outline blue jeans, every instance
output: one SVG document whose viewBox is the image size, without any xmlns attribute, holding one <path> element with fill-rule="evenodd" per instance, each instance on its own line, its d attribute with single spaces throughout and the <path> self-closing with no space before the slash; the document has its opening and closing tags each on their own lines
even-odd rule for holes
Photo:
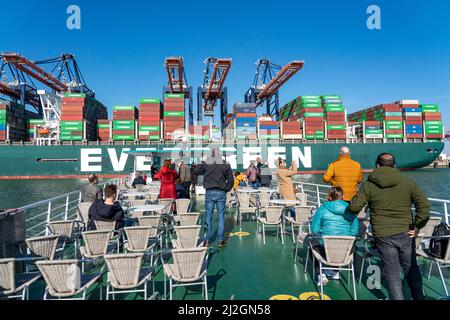
<svg viewBox="0 0 450 320">
<path fill-rule="evenodd" d="M 254 189 L 258 189 L 259 187 L 259 182 L 257 181 L 253 182 L 250 182 L 251 187 Z"/>
<path fill-rule="evenodd" d="M 219 190 L 207 190 L 205 197 L 205 207 L 206 215 L 205 219 L 206 235 L 205 240 L 210 241 L 213 232 L 212 228 L 213 222 L 213 215 L 215 207 L 217 206 L 218 216 L 218 236 L 217 234 L 218 241 L 224 241 L 224 215 L 226 203 L 226 192 Z"/>
</svg>

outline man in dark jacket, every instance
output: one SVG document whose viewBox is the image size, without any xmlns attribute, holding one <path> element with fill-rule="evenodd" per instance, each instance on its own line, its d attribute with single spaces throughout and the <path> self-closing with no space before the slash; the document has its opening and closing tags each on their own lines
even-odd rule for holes
<svg viewBox="0 0 450 320">
<path fill-rule="evenodd" d="M 388 153 L 384 153 L 377 156 L 377 167 L 369 176 L 367 181 L 362 184 L 357 194 L 353 199 L 349 208 L 355 213 L 360 212 L 368 202 L 371 215 L 371 225 L 376 247 L 380 254 L 383 265 L 383 273 L 386 279 L 390 300 L 403 300 L 402 283 L 400 279 L 400 271 L 404 272 L 413 300 L 423 300 L 422 280 L 416 259 L 416 251 L 415 239 L 420 229 L 424 227 L 430 218 L 430 205 L 426 196 L 414 181 L 402 175 L 399 170 L 395 169 L 395 159 L 393 155 Z M 414 217 L 411 209 L 414 204 L 416 213 Z"/>
<path fill-rule="evenodd" d="M 124 212 L 120 204 L 117 200 L 117 187 L 114 185 L 107 185 L 104 190 L 105 196 L 105 201 L 99 199 L 94 202 L 89 209 L 89 219 L 88 230 L 96 230 L 95 224 L 94 220 L 101 221 L 116 221 L 116 229 L 121 229 L 124 225 Z"/>
<path fill-rule="evenodd" d="M 85 185 L 81 188 L 81 202 L 93 202 L 97 200 L 98 199 L 103 199 L 103 191 L 101 187 L 97 185 L 99 181 L 97 176 L 94 174 L 92 174 L 88 176 L 88 178 L 89 184 Z"/>
<path fill-rule="evenodd" d="M 269 167 L 269 165 L 268 161 L 265 161 L 264 164 L 261 165 L 260 174 L 260 182 L 262 187 L 270 187 L 271 185 L 272 177 L 272 173 Z"/>
<path fill-rule="evenodd" d="M 181 183 L 188 192 L 188 198 L 190 198 L 189 193 L 190 188 L 191 184 L 191 173 L 190 169 L 186 164 L 185 162 L 181 160 L 182 161 L 178 162 L 179 170 L 179 178 Z"/>
<path fill-rule="evenodd" d="M 226 194 L 233 188 L 234 178 L 231 167 L 219 154 L 218 150 L 212 150 L 211 158 L 206 158 L 204 162 L 196 167 L 196 175 L 204 175 L 203 185 L 206 190 L 205 201 L 205 210 L 206 214 L 205 221 L 205 225 L 207 230 L 204 245 L 209 247 L 213 231 L 212 226 L 214 209 L 217 205 L 218 217 L 218 235 L 219 247 L 222 247 L 226 245 L 226 241 L 224 239 L 224 214 L 226 203 Z"/>
<path fill-rule="evenodd" d="M 143 174 L 142 172 L 138 172 L 136 175 L 136 178 L 133 180 L 132 185 L 133 188 L 136 188 L 137 185 L 146 185 L 146 182 L 143 176 Z"/>
</svg>

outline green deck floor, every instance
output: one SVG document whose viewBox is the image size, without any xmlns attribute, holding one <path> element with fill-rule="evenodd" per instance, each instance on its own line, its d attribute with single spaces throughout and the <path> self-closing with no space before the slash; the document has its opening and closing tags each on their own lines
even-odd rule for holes
<svg viewBox="0 0 450 320">
<path fill-rule="evenodd" d="M 291 235 L 287 233 L 284 246 L 280 238 L 276 236 L 276 232 L 266 231 L 266 245 L 263 244 L 262 234 L 256 234 L 256 222 L 244 220 L 242 224 L 242 231 L 249 232 L 249 236 L 237 236 L 232 234 L 240 230 L 232 213 L 227 212 L 225 231 L 230 234 L 226 248 L 217 249 L 217 241 L 213 242 L 209 250 L 208 281 L 208 293 L 210 299 L 219 300 L 243 300 L 247 299 L 268 300 L 273 296 L 282 294 L 296 297 L 305 292 L 318 292 L 319 289 L 312 280 L 312 274 L 311 263 L 308 268 L 308 272 L 304 274 L 304 260 L 306 256 L 306 251 L 302 246 L 299 251 L 297 263 L 293 263 L 295 247 Z M 352 299 L 352 285 L 347 284 L 347 272 L 342 272 L 340 281 L 331 279 L 326 286 L 324 292 L 333 300 L 347 300 Z M 444 296 L 444 290 L 435 266 L 433 273 L 429 281 L 424 275 L 423 280 L 426 299 L 435 299 Z M 381 290 L 369 290 L 366 285 L 366 276 L 361 284 L 357 284 L 358 300 L 372 300 L 385 299 L 387 292 L 382 282 Z M 199 287 L 176 288 L 174 292 L 174 299 L 198 300 L 202 298 L 200 285 Z M 42 299 L 45 283 L 41 280 L 31 287 L 30 299 Z M 156 278 L 156 290 L 163 295 L 164 289 L 164 277 L 162 269 L 158 264 Z M 204 213 L 204 196 L 198 196 L 194 201 L 193 211 Z M 125 294 L 116 296 L 116 300 L 123 299 L 130 300 L 143 298 L 143 294 Z M 98 299 L 100 291 L 97 286 L 89 290 L 88 299 Z M 430 262 L 420 259 L 420 266 L 423 274 L 427 274 Z M 355 258 L 356 277 L 358 277 L 361 260 L 358 249 Z M 405 285 L 404 295 L 408 296 L 408 290 Z M 448 280 L 449 273 L 446 269 L 445 275 Z M 149 286 L 149 296 L 152 294 L 151 286 Z M 103 287 L 103 295 L 107 291 Z M 216 218 L 214 228 L 217 228 Z"/>
</svg>

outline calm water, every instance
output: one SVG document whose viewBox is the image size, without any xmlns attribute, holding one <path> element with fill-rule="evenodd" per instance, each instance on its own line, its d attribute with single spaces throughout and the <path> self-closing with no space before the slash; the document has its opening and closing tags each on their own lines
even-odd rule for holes
<svg viewBox="0 0 450 320">
<path fill-rule="evenodd" d="M 18 207 L 51 197 L 79 189 L 87 181 L 76 179 L 68 180 L 36 180 L 0 181 L 0 208 L 7 208 Z M 450 169 L 423 169 L 415 171 L 402 173 L 413 179 L 422 187 L 429 197 L 446 199 L 450 199 L 449 189 L 450 185 Z M 301 181 L 322 184 L 322 175 L 300 175 L 295 178 Z"/>
</svg>

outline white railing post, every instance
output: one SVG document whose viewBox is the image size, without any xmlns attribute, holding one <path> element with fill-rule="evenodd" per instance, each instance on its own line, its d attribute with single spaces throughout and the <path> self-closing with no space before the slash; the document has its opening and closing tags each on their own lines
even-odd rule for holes
<svg viewBox="0 0 450 320">
<path fill-rule="evenodd" d="M 71 196 L 67 195 L 66 198 L 65 212 L 64 216 L 64 220 L 67 220 L 68 215 L 69 201 L 69 197 Z"/>
<path fill-rule="evenodd" d="M 79 195 L 78 203 L 81 203 L 82 201 L 82 193 L 80 190 Z"/>
<path fill-rule="evenodd" d="M 444 211 L 446 224 L 448 225 L 449 223 L 448 211 L 447 202 L 444 202 Z"/>
<path fill-rule="evenodd" d="M 321 205 L 320 196 L 319 185 L 316 185 L 316 186 L 317 202 L 319 208 Z"/>
<path fill-rule="evenodd" d="M 51 212 L 52 202 L 50 201 L 49 200 L 48 204 L 47 219 L 46 220 L 47 224 L 51 221 Z M 45 234 L 48 235 L 49 233 L 49 229 L 47 225 L 46 227 L 46 229 Z"/>
</svg>

